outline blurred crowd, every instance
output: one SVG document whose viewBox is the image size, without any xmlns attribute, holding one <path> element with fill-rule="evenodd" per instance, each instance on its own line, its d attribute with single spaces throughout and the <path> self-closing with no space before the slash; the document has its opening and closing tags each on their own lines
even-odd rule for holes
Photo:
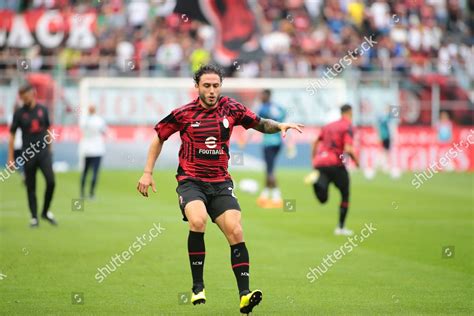
<svg viewBox="0 0 474 316">
<path fill-rule="evenodd" d="M 412 74 L 424 74 L 434 72 L 446 75 L 461 71 L 473 78 L 472 22 L 468 18 L 470 9 L 468 1 L 452 0 L 403 0 L 399 1 L 315 0 L 234 0 L 248 2 L 248 6 L 255 16 L 255 35 L 242 45 L 242 50 L 251 47 L 256 36 L 261 46 L 252 56 L 225 63 L 229 71 L 235 75 L 252 77 L 265 76 L 305 77 L 319 75 L 349 55 L 352 69 L 368 72 L 384 71 Z M 75 49 L 64 45 L 50 50 L 36 45 L 27 49 L 0 47 L 0 71 L 15 71 L 17 65 L 5 61 L 13 56 L 23 56 L 29 59 L 33 70 L 64 70 L 71 76 L 91 75 L 104 71 L 108 74 L 142 74 L 174 76 L 187 76 L 201 64 L 214 60 L 217 37 L 215 24 L 203 19 L 195 19 L 190 15 L 174 12 L 178 0 L 132 0 L 82 1 L 48 0 L 14 1 L 2 0 L 3 9 L 12 9 L 19 12 L 37 8 L 58 9 L 67 14 L 73 15 L 97 12 L 95 35 L 97 42 L 91 49 Z M 236 16 L 225 21 L 226 29 L 249 27 Z M 369 38 L 376 44 L 366 51 L 353 51 Z"/>
</svg>

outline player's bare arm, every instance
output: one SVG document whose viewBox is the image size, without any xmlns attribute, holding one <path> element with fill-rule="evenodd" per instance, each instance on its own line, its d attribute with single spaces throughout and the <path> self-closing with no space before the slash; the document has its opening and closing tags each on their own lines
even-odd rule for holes
<svg viewBox="0 0 474 316">
<path fill-rule="evenodd" d="M 153 192 L 157 193 L 155 183 L 152 176 L 155 163 L 162 149 L 163 143 L 158 136 L 155 136 L 150 146 L 144 171 L 137 185 L 137 189 L 144 197 L 148 197 L 148 189 L 151 185 Z"/>
<path fill-rule="evenodd" d="M 346 144 L 344 147 L 344 152 L 346 152 L 352 159 L 357 167 L 359 167 L 359 162 L 354 152 L 352 145 Z"/>
<path fill-rule="evenodd" d="M 283 137 L 287 136 L 286 135 L 286 131 L 289 129 L 294 129 L 298 131 L 300 133 L 302 133 L 302 128 L 305 126 L 301 124 L 291 123 L 281 123 L 270 119 L 266 119 L 262 118 L 257 125 L 253 128 L 263 133 L 270 134 L 281 132 Z"/>
<path fill-rule="evenodd" d="M 319 143 L 319 138 L 317 138 L 314 142 L 312 148 L 312 153 L 311 157 L 314 157 L 316 155 Z"/>
<path fill-rule="evenodd" d="M 10 133 L 9 137 L 8 148 L 8 157 L 7 166 L 11 172 L 12 169 L 13 171 L 14 161 L 14 145 L 15 133 Z"/>
<path fill-rule="evenodd" d="M 53 143 L 54 137 L 47 145 L 48 149 L 50 152 L 51 154 L 53 151 Z M 55 135 L 52 129 L 50 128 L 47 129 L 47 134 L 50 135 Z"/>
</svg>

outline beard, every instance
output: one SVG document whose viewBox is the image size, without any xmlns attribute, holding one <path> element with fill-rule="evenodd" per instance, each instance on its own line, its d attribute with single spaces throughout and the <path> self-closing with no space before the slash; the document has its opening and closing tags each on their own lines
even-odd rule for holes
<svg viewBox="0 0 474 316">
<path fill-rule="evenodd" d="M 219 97 L 217 96 L 214 97 L 214 102 L 212 103 L 207 101 L 206 99 L 207 99 L 205 95 L 206 94 L 199 94 L 199 97 L 202 102 L 208 107 L 212 107 L 216 105 L 218 101 Z"/>
</svg>

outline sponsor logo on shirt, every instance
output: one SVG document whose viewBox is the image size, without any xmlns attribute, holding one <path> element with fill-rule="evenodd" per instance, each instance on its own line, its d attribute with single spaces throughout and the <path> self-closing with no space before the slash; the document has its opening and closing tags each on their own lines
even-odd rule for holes
<svg viewBox="0 0 474 316">
<path fill-rule="evenodd" d="M 216 138 L 211 136 L 212 137 L 208 137 L 205 141 L 205 145 L 209 148 L 211 148 L 211 149 L 216 147 L 217 146 L 216 141 L 217 139 Z"/>
<path fill-rule="evenodd" d="M 201 159 L 212 160 L 218 160 L 220 155 L 224 154 L 224 151 L 221 149 L 196 149 L 195 153 L 197 158 Z"/>
</svg>

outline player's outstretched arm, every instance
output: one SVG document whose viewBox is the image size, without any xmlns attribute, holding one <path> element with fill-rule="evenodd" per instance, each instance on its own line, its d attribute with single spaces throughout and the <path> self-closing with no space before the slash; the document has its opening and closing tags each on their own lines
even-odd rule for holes
<svg viewBox="0 0 474 316">
<path fill-rule="evenodd" d="M 283 137 L 287 136 L 286 135 L 286 131 L 289 129 L 294 129 L 301 133 L 302 133 L 302 128 L 305 126 L 301 124 L 291 123 L 285 123 L 277 122 L 273 120 L 269 119 L 264 119 L 262 118 L 257 125 L 253 128 L 263 133 L 271 134 L 276 133 L 281 131 Z"/>
<path fill-rule="evenodd" d="M 144 171 L 137 185 L 137 189 L 144 197 L 148 197 L 148 189 L 151 185 L 153 192 L 157 192 L 155 184 L 152 175 L 155 163 L 162 149 L 163 143 L 156 135 L 150 146 Z"/>
</svg>

